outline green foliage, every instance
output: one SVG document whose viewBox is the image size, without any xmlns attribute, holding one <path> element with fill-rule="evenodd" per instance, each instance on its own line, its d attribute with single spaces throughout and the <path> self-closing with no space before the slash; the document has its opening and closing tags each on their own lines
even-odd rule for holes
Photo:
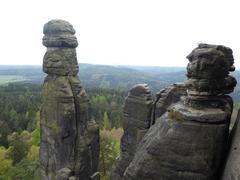
<svg viewBox="0 0 240 180">
<path fill-rule="evenodd" d="M 113 167 L 116 161 L 116 160 L 120 153 L 120 138 L 122 135 L 122 129 L 112 129 L 111 131 L 105 130 L 100 131 L 100 160 L 99 167 L 101 178 L 101 179 L 106 180 L 108 180 L 111 168 Z"/>
<path fill-rule="evenodd" d="M 32 145 L 29 150 L 27 155 L 27 159 L 31 161 L 37 161 L 39 158 L 39 146 L 33 145 Z"/>
<path fill-rule="evenodd" d="M 8 159 L 4 159 L 0 161 L 0 180 L 14 180 L 14 176 L 16 171 L 17 171 L 17 168 L 13 166 L 12 165 L 12 161 Z"/>
<path fill-rule="evenodd" d="M 8 154 L 11 160 L 12 158 L 13 162 L 14 165 L 18 163 L 24 158 L 26 157 L 29 149 L 30 139 L 31 137 L 29 132 L 25 131 L 24 130 L 21 134 L 19 133 L 14 132 L 13 134 L 8 136 L 9 145 L 10 145 Z"/>
<path fill-rule="evenodd" d="M 111 125 L 108 117 L 107 112 L 104 113 L 103 122 L 103 129 L 107 130 L 111 130 Z"/>
<path fill-rule="evenodd" d="M 0 161 L 4 160 L 6 156 L 6 149 L 5 148 L 0 146 Z"/>
<path fill-rule="evenodd" d="M 25 180 L 40 180 L 39 172 L 38 168 L 39 170 L 39 162 L 35 160 L 35 161 L 27 159 L 23 159 L 21 162 L 16 165 L 17 171 L 15 171 L 14 178 L 14 179 Z"/>
<path fill-rule="evenodd" d="M 31 138 L 31 144 L 36 145 L 34 146 L 39 146 L 40 144 L 40 128 L 38 127 L 30 134 L 32 135 Z"/>
<path fill-rule="evenodd" d="M 7 122 L 3 121 L 0 121 L 0 145 L 7 147 L 8 145 L 7 137 L 11 132 L 11 131 Z"/>
<path fill-rule="evenodd" d="M 20 133 L 15 132 L 8 136 L 9 146 L 8 150 L 5 148 L 0 146 L 0 180 L 19 180 L 39 180 L 39 146 L 34 145 L 32 139 L 33 139 L 32 134 L 27 131 L 23 131 Z"/>
<path fill-rule="evenodd" d="M 9 146 L 7 139 L 8 135 L 14 132 L 20 132 L 26 130 L 33 131 L 36 127 L 37 123 L 36 122 L 40 120 L 37 115 L 39 111 L 40 101 L 40 85 L 24 84 L 10 84 L 6 86 L 0 86 L 0 145 L 7 147 Z"/>
<path fill-rule="evenodd" d="M 87 89 L 87 91 L 90 97 L 90 101 L 92 106 L 92 115 L 95 120 L 99 123 L 101 128 L 103 128 L 104 114 L 106 112 L 109 119 L 110 125 L 112 127 L 113 127 L 117 128 L 122 126 L 121 118 L 122 114 L 123 107 L 125 96 L 126 98 L 126 92 L 110 89 L 97 89 L 93 88 L 95 89 Z"/>
</svg>

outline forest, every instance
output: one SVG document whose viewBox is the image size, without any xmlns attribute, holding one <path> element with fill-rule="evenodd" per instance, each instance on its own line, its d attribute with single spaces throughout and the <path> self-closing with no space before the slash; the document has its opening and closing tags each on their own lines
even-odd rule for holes
<svg viewBox="0 0 240 180">
<path fill-rule="evenodd" d="M 39 154 L 40 132 L 39 125 L 40 117 L 41 95 L 41 87 L 39 84 L 23 83 L 11 83 L 0 87 L 0 180 L 39 180 Z M 122 109 L 126 92 L 112 89 L 106 89 L 92 88 L 87 90 L 91 104 L 91 109 L 92 117 L 99 123 L 100 129 L 100 157 L 99 170 L 101 175 L 101 179 L 108 179 L 110 169 L 114 164 L 120 152 L 120 139 L 123 132 L 121 124 Z"/>
</svg>

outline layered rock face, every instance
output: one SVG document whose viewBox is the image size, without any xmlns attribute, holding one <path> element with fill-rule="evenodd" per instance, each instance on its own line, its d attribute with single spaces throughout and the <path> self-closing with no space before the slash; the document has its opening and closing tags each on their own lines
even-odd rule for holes
<svg viewBox="0 0 240 180">
<path fill-rule="evenodd" d="M 91 119 L 89 109 L 89 100 L 86 93 L 81 84 L 77 74 L 79 69 L 78 66 L 76 52 L 76 48 L 78 44 L 76 37 L 74 36 L 75 31 L 70 23 L 62 20 L 52 20 L 44 25 L 44 30 L 43 45 L 47 47 L 47 51 L 44 57 L 43 64 L 43 71 L 48 74 L 44 81 L 42 95 L 41 122 L 40 120 L 41 132 L 40 159 L 41 180 L 56 180 L 80 179 L 82 180 L 97 179 L 97 177 L 92 177 L 97 174 L 99 151 L 99 132 L 98 125 Z"/>
<path fill-rule="evenodd" d="M 193 50 L 187 57 L 190 62 L 187 67 L 187 77 L 189 78 L 187 83 L 188 87 L 188 97 L 191 97 L 191 99 L 204 99 L 209 100 L 210 97 L 215 96 L 231 93 L 236 84 L 236 79 L 229 75 L 229 71 L 230 72 L 235 70 L 234 64 L 234 60 L 231 49 L 227 47 L 223 46 L 210 45 L 206 44 L 199 44 L 199 47 Z"/>
<path fill-rule="evenodd" d="M 124 172 L 127 167 L 132 160 L 135 153 L 137 145 L 150 127 L 153 101 L 151 93 L 149 87 L 145 84 L 140 84 L 133 87 L 130 91 L 126 99 L 125 106 L 124 105 L 123 125 L 124 133 L 121 139 L 121 156 L 119 160 L 115 170 L 111 175 L 111 179 L 117 180 L 122 178 Z"/>
<path fill-rule="evenodd" d="M 136 143 L 132 160 L 122 173 L 121 179 L 128 180 L 219 180 L 223 163 L 223 158 L 225 157 L 229 125 L 233 103 L 231 98 L 225 94 L 232 92 L 236 84 L 236 80 L 228 73 L 234 70 L 232 50 L 224 46 L 201 44 L 188 55 L 189 62 L 187 69 L 187 74 L 188 80 L 184 85 L 178 84 L 161 91 L 153 104 L 152 111 L 150 127 L 140 142 L 134 141 Z M 134 113 L 139 113 L 138 108 L 135 107 L 130 110 Z M 128 122 L 132 119 L 128 117 Z"/>
</svg>

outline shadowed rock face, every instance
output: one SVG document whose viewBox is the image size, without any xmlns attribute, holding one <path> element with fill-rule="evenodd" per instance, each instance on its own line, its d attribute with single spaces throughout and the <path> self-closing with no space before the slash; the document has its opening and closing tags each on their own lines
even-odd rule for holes
<svg viewBox="0 0 240 180">
<path fill-rule="evenodd" d="M 49 75 L 44 80 L 42 95 L 41 122 L 40 120 L 41 130 L 40 161 L 41 175 L 42 180 L 57 180 L 80 179 L 87 180 L 97 171 L 99 152 L 99 130 L 97 124 L 91 119 L 89 109 L 89 100 L 85 91 L 82 87 L 77 75 L 78 71 L 78 66 L 75 47 L 78 45 L 76 37 L 74 35 L 75 31 L 70 23 L 62 20 L 52 20 L 45 24 L 44 31 L 43 44 L 47 47 L 47 51 L 44 57 L 43 64 L 43 71 Z"/>
<path fill-rule="evenodd" d="M 222 180 L 239 180 L 240 178 L 240 121 L 240 109 L 238 112 L 237 119 L 231 132 L 229 146 L 229 151 L 224 171 L 223 170 L 223 175 Z"/>
<path fill-rule="evenodd" d="M 178 84 L 163 90 L 158 94 L 156 99 L 152 106 L 151 120 L 150 127 L 140 142 L 135 141 L 134 154 L 128 162 L 122 166 L 122 175 L 117 179 L 128 180 L 219 180 L 227 143 L 229 125 L 233 103 L 231 98 L 224 94 L 232 92 L 237 80 L 229 75 L 229 71 L 234 71 L 232 49 L 222 46 L 204 44 L 200 44 L 188 57 L 189 61 L 187 75 L 188 79 L 185 85 Z M 132 106 L 131 110 L 132 114 L 139 114 L 138 107 Z M 129 132 L 128 127 L 124 127 L 124 133 Z M 125 147 L 123 140 L 121 146 Z M 128 120 L 134 122 L 130 117 Z M 127 97 L 126 103 L 129 101 Z"/>
</svg>

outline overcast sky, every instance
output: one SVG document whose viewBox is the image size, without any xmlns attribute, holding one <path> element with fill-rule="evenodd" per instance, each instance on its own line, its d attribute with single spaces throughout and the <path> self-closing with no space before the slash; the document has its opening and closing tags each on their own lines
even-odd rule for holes
<svg viewBox="0 0 240 180">
<path fill-rule="evenodd" d="M 126 65 L 170 66 L 186 66 L 187 62 L 186 56 L 201 42 L 226 45 L 233 49 L 235 60 L 235 65 L 240 69 L 240 4 L 239 0 L 152 0 L 67 0 L 63 1 L 59 0 L 2 0 L 0 3 L 0 18 L 1 22 L 0 33 L 0 64 L 42 64 L 42 58 L 46 50 L 41 41 L 43 36 L 42 30 L 44 23 L 52 19 L 63 19 L 68 21 L 74 26 L 79 43 L 77 50 L 79 63 Z"/>
</svg>

